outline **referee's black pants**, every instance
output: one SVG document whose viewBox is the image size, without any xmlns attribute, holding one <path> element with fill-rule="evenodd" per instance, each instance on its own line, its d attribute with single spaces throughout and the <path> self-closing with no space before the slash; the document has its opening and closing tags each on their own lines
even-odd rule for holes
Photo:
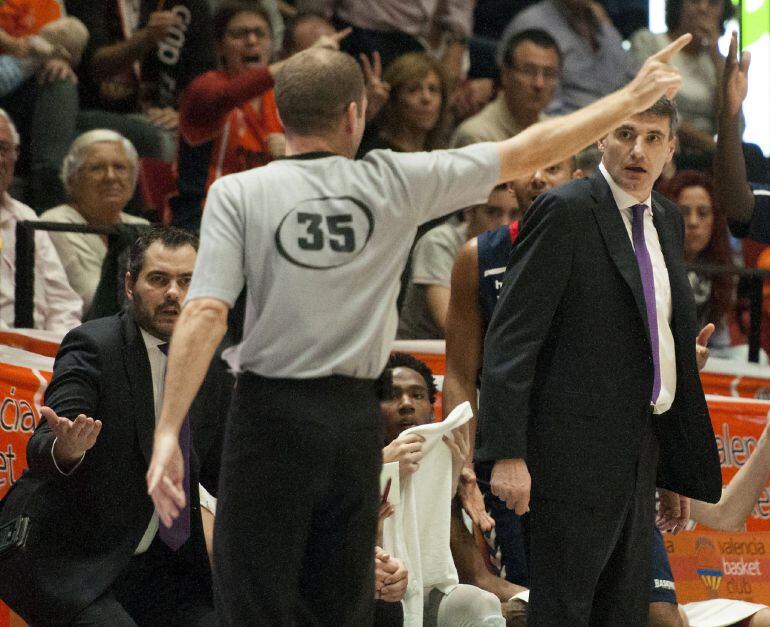
<svg viewBox="0 0 770 627">
<path fill-rule="evenodd" d="M 222 624 L 235 626 L 328 625 L 366 626 L 372 623 L 374 603 L 373 554 L 378 508 L 379 476 L 382 459 L 378 432 L 379 408 L 373 381 L 338 376 L 307 380 L 268 379 L 244 373 L 238 377 L 226 430 L 216 516 L 214 569 L 216 606 Z"/>
</svg>

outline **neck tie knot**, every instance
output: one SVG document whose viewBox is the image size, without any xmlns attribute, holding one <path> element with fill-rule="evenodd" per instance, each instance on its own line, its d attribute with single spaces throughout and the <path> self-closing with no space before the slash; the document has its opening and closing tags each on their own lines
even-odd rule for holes
<svg viewBox="0 0 770 627">
<path fill-rule="evenodd" d="M 639 203 L 634 205 L 631 207 L 633 214 L 634 219 L 638 219 L 642 217 L 647 208 L 647 205 L 643 203 Z"/>
<path fill-rule="evenodd" d="M 157 347 L 163 354 L 168 355 L 169 346 L 169 342 L 164 342 L 162 343 L 157 345 Z"/>
</svg>

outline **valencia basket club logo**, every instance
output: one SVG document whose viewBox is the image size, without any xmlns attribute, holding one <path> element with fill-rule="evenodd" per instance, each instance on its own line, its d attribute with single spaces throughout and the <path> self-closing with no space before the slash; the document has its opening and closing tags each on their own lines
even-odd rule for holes
<svg viewBox="0 0 770 627">
<path fill-rule="evenodd" d="M 722 564 L 719 553 L 711 540 L 705 537 L 701 537 L 696 540 L 695 546 L 697 562 L 698 566 L 696 572 L 700 579 L 707 589 L 709 598 L 717 598 L 719 588 L 721 584 L 723 576 Z"/>
</svg>

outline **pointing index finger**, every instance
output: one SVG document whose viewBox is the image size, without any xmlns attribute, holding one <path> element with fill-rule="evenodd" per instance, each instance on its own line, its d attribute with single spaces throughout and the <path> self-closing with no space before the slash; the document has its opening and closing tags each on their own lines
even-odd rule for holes
<svg viewBox="0 0 770 627">
<path fill-rule="evenodd" d="M 690 33 L 686 33 L 652 56 L 650 58 L 664 62 L 668 62 L 673 56 L 684 48 L 692 40 L 692 36 Z"/>
</svg>

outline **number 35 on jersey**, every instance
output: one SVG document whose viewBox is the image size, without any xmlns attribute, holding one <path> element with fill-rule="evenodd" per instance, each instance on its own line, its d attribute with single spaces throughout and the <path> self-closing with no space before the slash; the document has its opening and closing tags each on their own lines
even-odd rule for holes
<svg viewBox="0 0 770 627">
<path fill-rule="evenodd" d="M 279 253 L 293 264 L 310 269 L 328 269 L 342 266 L 354 260 L 365 248 L 373 232 L 374 222 L 371 211 L 362 202 L 350 197 L 326 197 L 306 200 L 293 208 L 282 218 L 275 235 L 275 240 Z"/>
</svg>

